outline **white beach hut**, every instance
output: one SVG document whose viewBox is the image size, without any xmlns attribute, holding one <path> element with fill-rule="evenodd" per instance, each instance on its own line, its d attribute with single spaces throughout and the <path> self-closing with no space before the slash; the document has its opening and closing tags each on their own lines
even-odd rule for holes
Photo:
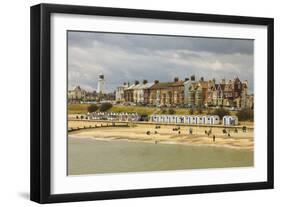
<svg viewBox="0 0 281 207">
<path fill-rule="evenodd" d="M 219 116 L 217 115 L 213 115 L 208 118 L 210 118 L 209 123 L 212 125 L 218 125 L 220 120 Z"/>
<path fill-rule="evenodd" d="M 189 124 L 193 124 L 194 123 L 193 120 L 194 122 L 193 118 L 195 118 L 191 115 L 187 116 L 186 117 L 186 123 Z"/>
<path fill-rule="evenodd" d="M 177 116 L 171 116 L 171 122 L 173 123 L 177 123 Z"/>
<path fill-rule="evenodd" d="M 206 124 L 204 125 L 209 124 L 210 124 L 210 117 L 208 116 L 203 116 L 202 119 L 202 124 Z"/>
<path fill-rule="evenodd" d="M 195 124 L 201 124 L 202 121 L 200 116 L 195 116 Z"/>
<path fill-rule="evenodd" d="M 238 123 L 238 117 L 236 116 L 224 116 L 223 119 L 223 125 L 237 125 Z"/>
<path fill-rule="evenodd" d="M 179 119 L 179 123 L 184 123 L 185 119 L 185 117 L 184 116 L 180 116 Z"/>
</svg>

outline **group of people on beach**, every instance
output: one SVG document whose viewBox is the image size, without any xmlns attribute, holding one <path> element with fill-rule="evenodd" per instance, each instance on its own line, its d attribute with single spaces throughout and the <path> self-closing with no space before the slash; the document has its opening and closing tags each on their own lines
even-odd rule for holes
<svg viewBox="0 0 281 207">
<path fill-rule="evenodd" d="M 206 130 L 205 129 L 205 134 L 209 136 L 208 137 L 212 134 L 212 130 L 211 127 L 208 131 Z M 178 134 L 181 134 L 180 127 L 181 126 L 178 126 L 172 129 L 174 131 L 178 131 Z M 193 133 L 193 128 L 190 127 L 188 130 L 189 131 L 189 135 L 192 135 Z M 156 125 L 155 128 L 156 129 L 160 129 L 161 127 L 160 125 Z M 213 138 L 213 142 L 215 142 L 216 136 L 214 135 L 211 137 Z M 153 132 L 150 131 L 147 131 L 146 134 L 149 135 Z M 154 133 L 154 134 L 158 134 L 159 133 L 155 130 Z M 155 144 L 159 143 L 157 142 L 159 141 L 155 140 Z"/>
</svg>

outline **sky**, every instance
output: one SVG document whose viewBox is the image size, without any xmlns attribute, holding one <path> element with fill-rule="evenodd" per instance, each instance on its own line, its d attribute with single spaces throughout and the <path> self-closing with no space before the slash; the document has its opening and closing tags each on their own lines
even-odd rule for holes
<svg viewBox="0 0 281 207">
<path fill-rule="evenodd" d="M 193 75 L 198 79 L 203 76 L 205 80 L 216 79 L 217 82 L 223 78 L 227 80 L 232 79 L 236 76 L 242 81 L 247 79 L 248 83 L 249 92 L 253 92 L 253 75 L 254 61 L 253 57 L 254 41 L 243 39 L 233 39 L 192 37 L 131 34 L 109 33 L 87 32 L 68 31 L 68 87 L 71 89 L 78 85 L 87 90 L 92 91 L 97 89 L 98 74 L 102 73 L 105 77 L 105 88 L 107 92 L 112 92 L 124 82 L 130 82 L 147 80 L 150 82 L 157 80 L 164 82 L 174 81 L 175 76 L 182 80 Z"/>
</svg>

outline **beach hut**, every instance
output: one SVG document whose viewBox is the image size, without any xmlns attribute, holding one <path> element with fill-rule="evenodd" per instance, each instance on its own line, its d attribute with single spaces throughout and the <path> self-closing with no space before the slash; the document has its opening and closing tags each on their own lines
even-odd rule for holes
<svg viewBox="0 0 281 207">
<path fill-rule="evenodd" d="M 210 120 L 209 116 L 203 116 L 202 119 L 202 124 L 206 124 L 204 125 L 209 124 L 210 124 Z"/>
<path fill-rule="evenodd" d="M 218 125 L 219 123 L 219 116 L 217 115 L 213 115 L 208 118 L 210 118 L 209 123 L 212 125 Z"/>
<path fill-rule="evenodd" d="M 195 119 L 195 124 L 200 124 L 202 121 L 200 116 L 196 116 L 194 117 Z"/>
<path fill-rule="evenodd" d="M 186 119 L 185 123 L 189 124 L 193 124 L 193 116 L 189 115 L 190 116 L 186 116 L 185 121 Z"/>
<path fill-rule="evenodd" d="M 224 116 L 223 119 L 223 125 L 237 125 L 238 123 L 238 117 L 236 116 Z"/>
<path fill-rule="evenodd" d="M 179 119 L 179 123 L 184 123 L 185 119 L 185 117 L 184 116 L 180 116 Z"/>
<path fill-rule="evenodd" d="M 163 115 L 162 114 L 163 119 L 163 123 L 167 123 L 167 116 Z"/>
<path fill-rule="evenodd" d="M 180 123 L 180 117 L 179 116 L 175 116 L 175 123 Z"/>
<path fill-rule="evenodd" d="M 173 123 L 177 123 L 177 117 L 175 116 L 171 116 L 171 122 Z"/>
<path fill-rule="evenodd" d="M 155 117 L 155 120 L 158 124 L 159 120 L 159 116 L 157 114 Z"/>
<path fill-rule="evenodd" d="M 170 116 L 169 115 L 165 115 L 164 118 L 165 123 L 169 123 L 170 121 Z"/>
</svg>

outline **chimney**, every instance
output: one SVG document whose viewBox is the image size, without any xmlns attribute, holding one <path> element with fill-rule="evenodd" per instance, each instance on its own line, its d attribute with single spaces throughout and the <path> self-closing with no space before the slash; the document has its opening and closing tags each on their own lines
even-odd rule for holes
<svg viewBox="0 0 281 207">
<path fill-rule="evenodd" d="M 174 79 L 174 82 L 178 82 L 179 80 L 178 76 L 177 78 L 176 76 Z"/>
<path fill-rule="evenodd" d="M 200 80 L 203 81 L 204 81 L 204 77 L 201 77 Z"/>
<path fill-rule="evenodd" d="M 143 84 L 147 84 L 148 81 L 147 80 L 143 80 Z"/>
<path fill-rule="evenodd" d="M 156 84 L 159 83 L 159 80 L 154 80 L 155 85 Z"/>
<path fill-rule="evenodd" d="M 139 81 L 137 80 L 135 80 L 135 85 L 138 85 L 139 83 Z"/>
<path fill-rule="evenodd" d="M 190 81 L 195 81 L 195 75 L 192 75 L 190 79 L 192 80 Z"/>
<path fill-rule="evenodd" d="M 185 81 L 189 81 L 189 78 L 185 78 Z"/>
<path fill-rule="evenodd" d="M 221 82 L 221 84 L 225 84 L 225 79 L 222 79 Z"/>
</svg>

